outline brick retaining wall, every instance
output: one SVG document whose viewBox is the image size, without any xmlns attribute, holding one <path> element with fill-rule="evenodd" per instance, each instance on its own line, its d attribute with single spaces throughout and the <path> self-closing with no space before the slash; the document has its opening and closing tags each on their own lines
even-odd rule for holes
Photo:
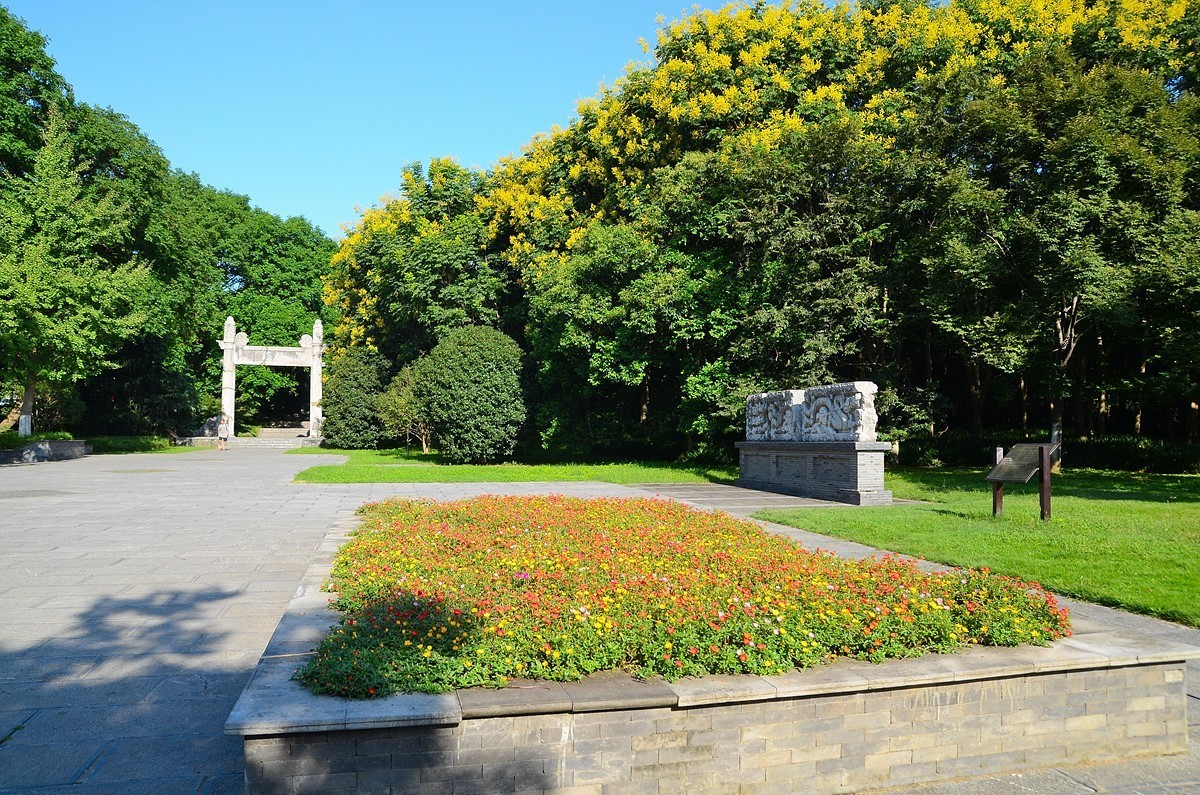
<svg viewBox="0 0 1200 795">
<path fill-rule="evenodd" d="M 835 793 L 1072 763 L 1184 752 L 1187 742 L 1183 660 L 995 676 L 997 658 L 1009 650 L 1024 667 L 1035 649 L 987 650 L 967 665 L 949 655 L 874 665 L 842 661 L 828 668 L 771 677 L 713 677 L 672 683 L 640 682 L 610 673 L 582 683 L 520 683 L 524 687 L 500 691 L 474 690 L 443 696 L 396 696 L 380 702 L 352 702 L 309 696 L 302 730 L 256 733 L 249 723 L 264 727 L 262 709 L 243 727 L 247 793 L 360 792 L 480 793 L 485 792 L 633 793 L 666 791 Z M 289 664 L 259 683 L 277 694 Z M 321 729 L 313 706 L 335 708 L 338 716 Z M 386 702 L 394 701 L 396 726 L 385 726 Z M 623 688 L 636 709 L 618 709 Z"/>
</svg>

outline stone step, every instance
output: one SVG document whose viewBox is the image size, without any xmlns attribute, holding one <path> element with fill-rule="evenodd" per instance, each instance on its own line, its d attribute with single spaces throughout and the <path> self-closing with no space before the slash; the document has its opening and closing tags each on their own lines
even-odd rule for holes
<svg viewBox="0 0 1200 795">
<path fill-rule="evenodd" d="M 258 439 L 291 439 L 301 437 L 307 437 L 307 429 L 303 427 L 285 427 L 283 428 L 261 428 L 259 432 Z"/>
<path fill-rule="evenodd" d="M 292 449 L 302 447 L 317 447 L 322 442 L 320 438 L 301 437 L 283 438 L 250 438 L 234 437 L 229 439 L 229 447 L 243 449 Z M 213 437 L 182 437 L 176 440 L 176 444 L 200 447 L 217 447 L 217 439 Z"/>
<path fill-rule="evenodd" d="M 306 437 L 274 438 L 260 438 L 250 438 L 234 437 L 229 440 L 229 447 L 234 448 L 257 448 L 280 449 L 290 449 L 305 446 L 315 446 L 319 444 L 319 439 L 310 440 Z"/>
</svg>

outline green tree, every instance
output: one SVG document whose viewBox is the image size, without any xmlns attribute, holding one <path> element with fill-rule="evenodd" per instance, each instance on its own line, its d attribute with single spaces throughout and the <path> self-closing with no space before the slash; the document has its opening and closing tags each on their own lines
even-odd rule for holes
<svg viewBox="0 0 1200 795">
<path fill-rule="evenodd" d="M 489 327 L 473 326 L 453 330 L 413 367 L 413 392 L 422 414 L 433 428 L 439 452 L 449 461 L 456 463 L 482 463 L 495 461 L 512 455 L 526 413 L 520 382 L 522 352 L 516 343 L 505 334 Z"/>
<path fill-rule="evenodd" d="M 7 9 L 0 7 L 0 172 L 18 176 L 25 174 L 33 167 L 34 155 L 42 144 L 42 134 L 51 106 L 70 106 L 73 100 L 69 86 L 55 70 L 55 62 L 45 51 L 46 40 L 42 35 L 27 28 L 19 18 L 13 16 Z"/>
<path fill-rule="evenodd" d="M 33 406 L 37 385 L 74 383 L 112 366 L 112 355 L 146 318 L 142 308 L 149 271 L 135 260 L 113 265 L 105 254 L 119 246 L 127 230 L 124 207 L 110 194 L 88 197 L 82 181 L 88 164 L 77 163 L 64 113 L 52 108 L 47 119 L 43 146 L 38 150 L 31 173 L 24 177 L 0 176 L 0 341 L 0 378 L 25 384 L 20 432 L 31 433 Z"/>
<path fill-rule="evenodd" d="M 538 374 L 539 413 L 537 420 L 543 445 L 579 450 L 637 442 L 671 443 L 676 434 L 680 368 L 687 366 L 688 346 L 704 337 L 707 303 L 700 294 L 703 288 L 686 257 L 657 245 L 644 231 L 630 224 L 610 226 L 598 222 L 591 225 L 571 250 L 571 254 L 547 267 L 531 285 L 528 334 Z"/>
<path fill-rule="evenodd" d="M 511 300 L 508 276 L 485 252 L 485 221 L 476 209 L 475 200 L 486 188 L 485 176 L 447 159 L 433 159 L 427 170 L 419 163 L 410 164 L 403 170 L 401 196 L 366 212 L 335 255 L 326 281 L 330 302 L 338 306 L 343 320 L 333 334 L 335 347 L 352 344 L 359 340 L 373 344 L 390 359 L 406 363 L 426 352 L 451 329 L 469 325 L 500 325 Z M 362 295 L 370 296 L 366 305 L 356 303 Z"/>
</svg>

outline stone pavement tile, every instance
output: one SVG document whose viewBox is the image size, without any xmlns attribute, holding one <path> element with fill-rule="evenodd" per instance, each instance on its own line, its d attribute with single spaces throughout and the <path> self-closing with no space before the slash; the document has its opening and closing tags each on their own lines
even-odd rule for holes
<svg viewBox="0 0 1200 795">
<path fill-rule="evenodd" d="M 85 779 L 88 783 L 98 783 L 156 778 L 172 779 L 193 776 L 192 792 L 196 791 L 201 780 L 206 776 L 225 773 L 235 773 L 243 769 L 244 763 L 242 744 L 238 739 L 218 734 L 206 736 L 178 736 L 159 738 L 152 744 L 134 740 L 118 740 L 88 773 Z"/>
<path fill-rule="evenodd" d="M 211 776 L 201 783 L 198 795 L 243 795 L 245 788 L 244 773 L 240 772 Z"/>
<path fill-rule="evenodd" d="M 40 645 L 34 644 L 31 648 L 18 652 L 8 651 L 0 642 L 0 703 L 4 703 L 1 697 L 7 684 L 13 683 L 67 679 L 83 676 L 104 658 L 99 653 L 85 654 L 51 648 L 45 655 L 39 653 Z"/>
<path fill-rule="evenodd" d="M 175 735 L 201 737 L 220 733 L 229 709 L 227 701 L 196 701 L 148 702 L 100 707 L 72 707 L 38 710 L 25 724 L 25 729 L 17 733 L 9 743 L 15 748 L 62 742 L 81 742 L 138 738 L 159 738 L 165 735 Z"/>
<path fill-rule="evenodd" d="M 116 782 L 96 783 L 81 783 L 59 786 L 38 787 L 34 792 L 38 795 L 193 795 L 210 792 L 204 788 L 207 782 L 194 776 L 183 778 L 170 779 L 162 778 L 149 778 L 136 781 L 126 780 Z M 0 777 L 0 795 L 27 795 L 31 791 L 26 788 L 5 789 Z M 243 792 L 242 775 L 238 774 L 239 790 L 212 790 L 221 793 Z"/>
<path fill-rule="evenodd" d="M 1188 752 L 1183 754 L 1076 766 L 1061 766 L 1061 771 L 1074 780 L 1098 793 L 1125 793 L 1168 784 L 1176 788 L 1176 792 L 1186 792 L 1200 793 L 1200 732 L 1191 730 Z"/>
<path fill-rule="evenodd" d="M 1095 791 L 1053 770 L 988 776 L 971 779 L 889 788 L 873 791 L 878 795 L 1094 795 Z"/>
<path fill-rule="evenodd" d="M 49 624 L 69 625 L 78 615 L 78 608 L 70 607 L 68 608 L 47 609 L 39 608 L 35 609 L 38 616 L 39 622 L 44 621 Z M 15 611 L 9 612 L 0 613 L 0 627 L 16 624 L 23 626 L 27 623 L 28 618 L 19 614 Z"/>
<path fill-rule="evenodd" d="M 37 708 L 48 709 L 72 707 L 98 708 L 116 704 L 127 704 L 139 701 L 149 694 L 160 681 L 161 676 L 132 676 L 111 680 L 88 680 L 83 678 L 61 679 L 46 681 L 20 681 L 0 682 L 0 703 L 11 709 Z"/>
<path fill-rule="evenodd" d="M 0 745 L 0 791 L 23 791 L 27 788 L 49 785 L 65 785 L 73 783 L 81 776 L 108 745 L 108 740 L 86 743 L 56 743 L 22 747 L 7 743 Z"/>
<path fill-rule="evenodd" d="M 219 701 L 223 703 L 236 699 L 251 676 L 248 671 L 226 672 L 202 671 L 204 672 L 183 672 L 173 673 L 163 677 L 160 682 L 145 698 L 146 702 L 168 702 Z"/>
<path fill-rule="evenodd" d="M 35 709 L 13 709 L 7 708 L 0 711 L 0 747 L 17 733 L 23 730 L 26 723 L 35 713 Z"/>
</svg>

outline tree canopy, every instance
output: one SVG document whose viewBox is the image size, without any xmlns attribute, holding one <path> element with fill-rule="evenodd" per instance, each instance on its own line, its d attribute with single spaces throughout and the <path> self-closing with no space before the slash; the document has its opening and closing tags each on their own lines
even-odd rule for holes
<svg viewBox="0 0 1200 795">
<path fill-rule="evenodd" d="M 258 344 L 294 344 L 324 311 L 320 279 L 335 248 L 333 242 L 303 218 L 282 219 L 251 206 L 248 198 L 204 185 L 197 176 L 173 170 L 164 154 L 134 123 L 114 110 L 76 103 L 68 83 L 57 73 L 41 36 L 0 7 L 0 349 L 0 390 L 22 392 L 28 417 L 36 394 L 39 416 L 86 433 L 188 432 L 218 407 L 220 352 L 215 344 L 225 316 L 233 313 Z M 308 395 L 291 374 L 253 368 L 241 381 L 243 417 L 253 421 L 265 414 L 287 412 L 289 395 Z"/>
<path fill-rule="evenodd" d="M 805 0 L 776 5 L 743 3 L 695 12 L 660 29 L 652 58 L 582 105 L 570 125 L 533 139 L 521 154 L 476 175 L 442 161 L 411 169 L 398 196 L 366 212 L 336 253 L 325 299 L 343 312 L 334 345 L 372 344 L 401 362 L 412 361 L 456 324 L 487 323 L 508 331 L 531 356 L 531 420 L 543 444 L 575 449 L 723 450 L 738 432 L 746 393 L 865 378 L 881 383 L 884 428 L 894 435 L 936 434 L 948 427 L 1046 429 L 1065 421 L 1080 433 L 1123 431 L 1177 437 L 1196 434 L 1200 380 L 1194 341 L 1199 335 L 1200 99 L 1196 97 L 1200 7 L 1194 0 L 1013 3 L 873 1 L 851 6 Z"/>
</svg>

